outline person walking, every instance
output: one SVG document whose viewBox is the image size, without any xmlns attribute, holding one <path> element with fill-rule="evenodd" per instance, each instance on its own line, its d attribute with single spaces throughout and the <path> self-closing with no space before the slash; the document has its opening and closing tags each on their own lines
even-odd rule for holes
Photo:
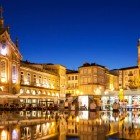
<svg viewBox="0 0 140 140">
<path fill-rule="evenodd" d="M 68 104 L 69 106 L 68 100 L 67 98 L 64 105 L 66 110 L 67 108 L 68 110 Z"/>
<path fill-rule="evenodd" d="M 95 112 L 96 110 L 97 105 L 96 105 L 94 101 L 90 104 L 90 110 L 91 112 Z"/>
</svg>

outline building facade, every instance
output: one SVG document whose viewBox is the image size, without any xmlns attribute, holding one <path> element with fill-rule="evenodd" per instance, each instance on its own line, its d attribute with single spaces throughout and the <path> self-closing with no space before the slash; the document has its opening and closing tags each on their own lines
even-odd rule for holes
<svg viewBox="0 0 140 140">
<path fill-rule="evenodd" d="M 67 71 L 67 93 L 70 93 L 75 96 L 76 95 L 101 95 L 105 93 L 103 92 L 114 90 L 118 90 L 118 75 L 110 71 L 105 67 L 101 65 L 94 63 L 88 64 L 90 63 L 85 63 L 80 67 L 79 67 L 78 71 Z"/>
<path fill-rule="evenodd" d="M 90 63 L 85 63 L 79 67 L 77 71 L 67 70 L 65 66 L 58 64 L 45 63 L 43 64 L 31 63 L 27 61 L 22 61 L 22 56 L 18 48 L 18 41 L 13 42 L 10 36 L 9 28 L 4 26 L 4 22 L 3 18 L 0 18 L 0 98 L 4 98 L 3 103 L 7 99 L 18 98 L 21 102 L 34 104 L 47 101 L 53 99 L 65 99 L 65 96 L 67 93 L 75 96 L 82 95 L 101 95 L 99 96 L 105 95 L 109 93 L 113 93 L 115 90 L 118 95 L 120 89 L 127 91 L 134 90 L 134 89 L 138 91 L 140 87 L 140 41 L 139 39 L 137 47 L 138 49 L 138 58 L 137 65 L 132 67 L 127 67 L 111 71 L 104 66 L 94 63 L 88 64 Z"/>
<path fill-rule="evenodd" d="M 17 41 L 13 42 L 12 41 L 10 37 L 9 28 L 4 26 L 4 21 L 2 17 L 0 20 L 0 98 L 4 98 L 6 100 L 1 100 L 1 102 L 7 103 L 10 101 L 17 100 L 17 99 L 24 103 L 29 104 L 33 104 L 44 103 L 47 101 L 53 100 L 58 101 L 58 99 L 63 98 L 65 97 L 66 83 L 66 69 L 64 66 L 57 64 L 58 65 L 50 64 L 41 64 L 31 63 L 27 61 L 22 61 L 22 57 L 19 51 L 18 47 L 18 43 Z"/>
</svg>

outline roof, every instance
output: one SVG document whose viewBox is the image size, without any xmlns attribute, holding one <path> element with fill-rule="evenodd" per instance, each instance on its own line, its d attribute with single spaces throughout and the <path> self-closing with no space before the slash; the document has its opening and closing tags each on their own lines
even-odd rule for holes
<svg viewBox="0 0 140 140">
<path fill-rule="evenodd" d="M 73 70 L 67 69 L 66 74 L 75 74 L 79 72 L 77 70 Z"/>
<path fill-rule="evenodd" d="M 132 66 L 130 67 L 121 68 L 118 70 L 124 70 L 135 69 L 139 67 L 137 66 Z"/>
<path fill-rule="evenodd" d="M 97 64 L 98 63 L 84 63 L 83 65 L 78 68 L 85 67 L 96 66 L 101 67 L 105 69 L 107 69 L 105 66 Z"/>
<path fill-rule="evenodd" d="M 33 64 L 27 61 L 21 61 L 20 65 L 21 63 L 21 66 L 29 68 L 33 70 L 34 70 L 47 73 L 58 76 L 58 75 L 55 71 L 49 70 L 47 70 L 43 68 L 36 67 L 30 64 Z"/>
</svg>

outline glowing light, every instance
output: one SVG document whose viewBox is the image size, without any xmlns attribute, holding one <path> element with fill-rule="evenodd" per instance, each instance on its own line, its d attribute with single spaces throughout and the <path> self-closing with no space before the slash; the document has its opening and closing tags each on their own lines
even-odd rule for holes
<svg viewBox="0 0 140 140">
<path fill-rule="evenodd" d="M 108 94 L 108 91 L 103 92 L 106 94 L 104 95 Z"/>
<path fill-rule="evenodd" d="M 18 132 L 15 130 L 13 130 L 12 135 L 12 140 L 18 140 Z"/>
<path fill-rule="evenodd" d="M 25 81 L 25 84 L 28 85 L 29 85 L 29 81 Z"/>
<path fill-rule="evenodd" d="M 3 86 L 1 86 L 0 89 L 0 91 L 3 91 Z"/>
<path fill-rule="evenodd" d="M 7 53 L 7 49 L 5 48 L 3 49 L 1 49 L 1 53 L 2 55 L 6 55 Z"/>
<path fill-rule="evenodd" d="M 4 129 L 1 134 L 1 140 L 7 140 L 7 133 Z"/>
<path fill-rule="evenodd" d="M 56 93 L 56 96 L 59 97 L 59 93 Z"/>
<path fill-rule="evenodd" d="M 101 88 L 96 88 L 94 91 L 96 95 L 100 95 L 101 93 Z"/>
<path fill-rule="evenodd" d="M 6 78 L 1 78 L 1 82 L 5 83 L 6 82 Z"/>
<path fill-rule="evenodd" d="M 24 92 L 23 89 L 20 89 L 20 93 L 22 94 Z"/>
<path fill-rule="evenodd" d="M 76 120 L 76 122 L 79 122 L 79 117 L 77 115 Z"/>
</svg>

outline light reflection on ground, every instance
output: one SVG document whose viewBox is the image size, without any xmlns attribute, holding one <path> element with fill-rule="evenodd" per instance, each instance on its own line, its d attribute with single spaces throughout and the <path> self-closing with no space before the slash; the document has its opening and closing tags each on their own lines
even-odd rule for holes
<svg viewBox="0 0 140 140">
<path fill-rule="evenodd" d="M 126 133 L 130 134 L 129 133 L 130 127 L 136 129 L 138 133 L 138 131 L 140 127 L 140 113 L 139 111 L 131 112 L 133 111 L 119 112 L 105 111 L 97 112 L 81 111 L 77 112 L 73 111 L 69 112 L 49 112 L 43 111 L 45 112 L 39 111 L 22 111 L 18 112 L 2 111 L 4 112 L 0 112 L 0 128 L 4 128 L 6 124 L 7 127 L 9 125 L 7 124 L 13 123 L 13 125 L 21 124 L 24 122 L 36 122 L 36 124 L 40 124 L 40 121 L 53 119 L 55 122 L 57 119 L 57 122 L 63 118 L 67 120 L 67 123 L 71 115 L 72 118 L 76 118 L 78 117 L 79 121 L 78 119 L 79 125 L 81 122 L 81 126 L 84 126 L 84 124 L 93 123 L 93 121 L 94 121 L 96 125 L 105 125 L 111 127 L 112 127 L 111 133 L 112 132 L 117 130 L 119 134 L 119 138 L 121 133 L 121 137 L 125 137 Z M 89 123 L 84 123 L 87 121 Z M 96 139 L 99 139 L 97 136 Z"/>
</svg>

